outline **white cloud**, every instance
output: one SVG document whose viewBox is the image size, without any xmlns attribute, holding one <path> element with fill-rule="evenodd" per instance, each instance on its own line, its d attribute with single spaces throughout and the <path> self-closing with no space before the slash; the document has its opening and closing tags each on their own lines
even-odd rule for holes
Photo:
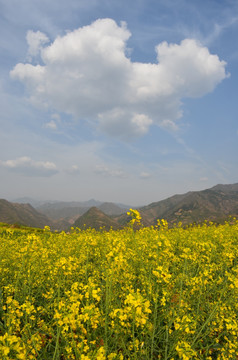
<svg viewBox="0 0 238 360">
<path fill-rule="evenodd" d="M 47 128 L 51 129 L 52 130 L 57 130 L 58 128 L 58 126 L 61 122 L 61 118 L 59 114 L 55 113 L 54 112 L 51 116 L 51 120 L 47 122 L 44 126 Z"/>
<path fill-rule="evenodd" d="M 53 162 L 45 161 L 35 161 L 30 158 L 31 157 L 23 156 L 25 157 L 20 157 L 12 160 L 0 161 L 0 166 L 2 166 L 12 171 L 14 171 L 22 174 L 26 176 L 35 176 L 48 177 L 53 175 L 57 173 L 58 171 L 56 166 Z"/>
<path fill-rule="evenodd" d="M 59 114 L 55 113 L 54 112 L 51 116 L 51 118 L 57 121 L 61 121 L 61 118 Z"/>
<path fill-rule="evenodd" d="M 119 137 L 126 139 L 131 139 L 131 138 L 143 135 L 147 132 L 149 127 L 153 122 L 147 115 L 141 114 L 134 114 L 121 108 L 116 108 L 100 114 L 98 114 L 98 118 L 100 127 L 104 132 L 112 136 Z"/>
<path fill-rule="evenodd" d="M 209 33 L 204 39 L 204 41 L 206 44 L 210 44 L 216 40 L 221 34 L 229 28 L 237 25 L 238 21 L 238 16 L 235 16 L 231 15 L 227 17 L 226 18 L 222 17 L 222 21 L 218 22 L 216 22 L 213 24 L 213 28 Z"/>
<path fill-rule="evenodd" d="M 95 169 L 95 173 L 101 175 L 105 176 L 106 177 L 114 177 L 125 178 L 126 176 L 126 175 L 122 170 L 118 169 L 111 169 L 104 165 L 97 165 Z"/>
<path fill-rule="evenodd" d="M 45 124 L 45 127 L 51 129 L 52 130 L 56 130 L 57 129 L 57 125 L 55 121 L 54 120 L 50 120 L 49 122 Z"/>
<path fill-rule="evenodd" d="M 169 44 L 165 41 L 157 46 L 157 58 L 161 67 L 163 68 L 164 75 L 166 74 L 168 92 L 177 93 L 180 98 L 185 97 L 198 97 L 212 91 L 218 83 L 226 77 L 224 68 L 226 63 L 224 61 L 220 61 L 217 55 L 212 55 L 206 47 L 202 47 L 200 43 L 192 39 L 184 39 L 180 45 L 174 44 Z"/>
<path fill-rule="evenodd" d="M 68 169 L 65 170 L 66 173 L 70 175 L 75 175 L 73 176 L 78 175 L 80 174 L 79 166 L 75 164 L 73 165 Z"/>
<path fill-rule="evenodd" d="M 48 37 L 43 33 L 39 31 L 35 32 L 31 30 L 30 29 L 27 33 L 26 37 L 28 45 L 28 54 L 30 61 L 32 57 L 38 56 L 44 44 L 48 43 L 49 41 Z"/>
<path fill-rule="evenodd" d="M 147 179 L 151 177 L 151 174 L 147 172 L 141 172 L 140 174 L 140 178 L 145 179 Z"/>
<path fill-rule="evenodd" d="M 170 44 L 163 42 L 156 47 L 157 63 L 146 63 L 132 62 L 127 56 L 126 42 L 131 35 L 123 22 L 119 26 L 111 19 L 99 19 L 90 25 L 75 30 L 55 39 L 50 45 L 42 47 L 49 39 L 41 33 L 28 33 L 29 53 L 36 54 L 40 50 L 42 65 L 23 64 L 19 63 L 11 72 L 12 78 L 19 80 L 26 86 L 31 101 L 35 104 L 69 114 L 79 120 L 94 121 L 97 126 L 110 135 L 125 138 L 144 135 L 149 129 L 150 125 L 154 124 L 175 132 L 178 128 L 176 121 L 182 116 L 181 104 L 184 97 L 199 97 L 214 90 L 218 83 L 227 77 L 225 70 L 225 62 L 219 60 L 218 56 L 210 54 L 209 50 L 194 39 L 185 39 L 179 44 Z"/>
<path fill-rule="evenodd" d="M 162 128 L 166 129 L 170 131 L 174 131 L 174 132 L 178 130 L 179 127 L 178 126 L 175 121 L 173 121 L 169 119 L 165 119 L 161 121 L 160 126 Z M 178 118 L 180 117 L 179 115 Z"/>
</svg>

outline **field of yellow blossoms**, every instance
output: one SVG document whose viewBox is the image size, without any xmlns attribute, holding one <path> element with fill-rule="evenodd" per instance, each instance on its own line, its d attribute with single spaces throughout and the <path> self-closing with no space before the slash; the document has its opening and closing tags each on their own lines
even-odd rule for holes
<svg viewBox="0 0 238 360">
<path fill-rule="evenodd" d="M 34 231 L 4 227 L 0 229 L 0 360 L 20 359 L 65 360 L 78 359 L 85 360 L 160 359 L 164 360 L 213 359 L 238 360 L 238 221 L 217 225 L 210 223 L 184 228 L 180 225 L 169 229 L 165 220 L 159 221 L 157 226 L 135 230 L 132 224 L 140 221 L 139 213 L 133 210 L 131 224 L 123 230 L 100 231 L 72 229 L 71 233 L 53 233 L 46 227 L 44 231 Z"/>
</svg>

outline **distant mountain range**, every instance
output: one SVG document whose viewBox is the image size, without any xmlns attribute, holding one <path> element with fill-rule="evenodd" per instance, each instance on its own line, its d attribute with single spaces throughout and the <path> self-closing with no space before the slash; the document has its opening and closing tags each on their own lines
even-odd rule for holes
<svg viewBox="0 0 238 360">
<path fill-rule="evenodd" d="M 22 203 L 14 202 L 10 202 L 4 199 L 0 199 L 0 222 L 4 222 L 10 224 L 16 224 L 42 228 L 47 225 L 53 230 L 67 230 L 72 226 L 78 226 L 81 222 L 81 216 L 89 211 L 89 217 L 91 220 L 91 226 L 86 213 L 86 220 L 82 219 L 83 225 L 87 223 L 87 227 L 94 227 L 98 228 L 96 224 L 100 224 L 99 227 L 103 226 L 107 229 L 114 224 L 114 228 L 118 228 L 117 223 L 108 216 L 117 216 L 127 212 L 129 208 L 127 205 L 110 203 L 106 202 L 105 203 L 91 199 L 91 200 L 83 202 L 67 202 L 53 201 L 44 203 L 30 198 L 20 198 L 16 201 L 22 201 Z M 101 218 L 92 222 L 92 213 L 94 213 L 89 209 L 97 209 L 94 215 L 96 220 L 97 215 Z M 99 212 L 101 212 L 102 216 L 99 216 Z M 35 207 L 34 207 L 30 204 L 35 204 Z M 104 216 L 105 220 L 101 220 Z M 28 201 L 31 203 L 24 203 Z M 110 224 L 108 227 L 107 223 Z"/>
<path fill-rule="evenodd" d="M 96 207 L 109 216 L 114 215 L 120 215 L 126 212 L 130 207 L 125 205 L 119 204 L 119 205 L 112 203 L 107 203 L 109 202 L 104 203 L 92 199 L 86 202 L 56 202 L 46 203 L 36 207 L 36 210 L 42 213 L 48 217 L 54 220 L 60 220 L 64 219 L 70 223 L 73 224 L 76 219 L 80 216 L 87 212 L 91 207 Z"/>
<path fill-rule="evenodd" d="M 104 227 L 106 231 L 110 228 L 118 229 L 126 225 L 129 220 L 127 213 L 129 206 L 121 204 L 108 203 L 104 203 L 94 200 L 90 200 L 87 202 L 49 202 L 45 203 L 35 202 L 35 209 L 32 205 L 24 203 L 27 199 L 33 204 L 35 200 L 23 198 L 22 203 L 10 202 L 4 199 L 0 200 L 0 222 L 5 222 L 11 224 L 21 224 L 29 226 L 42 228 L 47 224 L 54 230 L 67 230 L 72 226 L 82 228 L 87 228 L 89 227 L 97 229 Z M 202 222 L 206 220 L 217 222 L 222 222 L 230 216 L 238 217 L 238 183 L 230 185 L 218 185 L 206 190 L 189 192 L 181 195 L 175 195 L 164 200 L 152 203 L 146 206 L 138 208 L 142 216 L 142 221 L 145 226 L 155 225 L 158 219 L 164 218 L 171 224 L 182 222 L 183 224 L 198 223 Z"/>
</svg>

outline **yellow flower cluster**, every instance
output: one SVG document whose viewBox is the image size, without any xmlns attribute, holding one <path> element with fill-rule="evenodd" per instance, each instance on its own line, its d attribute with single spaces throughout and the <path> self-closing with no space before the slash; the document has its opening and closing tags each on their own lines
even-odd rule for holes
<svg viewBox="0 0 238 360">
<path fill-rule="evenodd" d="M 138 210 L 135 210 L 133 209 L 131 207 L 129 212 L 127 212 L 127 215 L 131 217 L 130 224 L 133 225 L 136 223 L 136 224 L 140 225 L 141 220 L 141 216 Z"/>
<path fill-rule="evenodd" d="M 156 226 L 144 227 L 140 223 L 141 217 L 138 211 L 130 209 L 131 225 L 123 230 L 103 231 L 72 229 L 70 234 L 51 232 L 48 227 L 41 231 L 0 228 L 0 360 L 57 360 L 121 360 L 125 359 L 208 360 L 235 360 L 238 354 L 238 221 L 217 225 L 209 223 L 184 228 L 180 225 L 169 229 L 166 220 L 159 220 Z M 140 224 L 136 232 L 133 228 L 135 224 Z"/>
</svg>

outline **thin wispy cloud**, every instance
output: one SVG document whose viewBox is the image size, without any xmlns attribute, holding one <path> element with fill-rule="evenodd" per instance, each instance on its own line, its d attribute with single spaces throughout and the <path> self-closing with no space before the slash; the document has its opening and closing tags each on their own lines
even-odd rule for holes
<svg viewBox="0 0 238 360">
<path fill-rule="evenodd" d="M 2 166 L 11 171 L 23 174 L 24 176 L 43 177 L 48 177 L 54 175 L 59 172 L 58 171 L 56 166 L 53 162 L 47 161 L 36 161 L 27 156 L 23 156 L 15 159 L 12 159 L 4 161 L 0 161 L 0 166 Z"/>
<path fill-rule="evenodd" d="M 52 130 L 56 130 L 57 129 L 57 125 L 55 121 L 53 120 L 52 120 L 45 124 L 45 127 L 51 129 Z"/>
<path fill-rule="evenodd" d="M 147 179 L 151 177 L 152 175 L 150 173 L 146 172 L 141 172 L 140 174 L 140 178 L 143 179 Z"/>
<path fill-rule="evenodd" d="M 120 169 L 110 168 L 108 166 L 104 165 L 96 165 L 96 167 L 94 171 L 96 175 L 97 174 L 102 175 L 102 176 L 106 177 L 110 176 L 108 177 L 125 178 L 127 176 L 124 171 Z"/>
</svg>

